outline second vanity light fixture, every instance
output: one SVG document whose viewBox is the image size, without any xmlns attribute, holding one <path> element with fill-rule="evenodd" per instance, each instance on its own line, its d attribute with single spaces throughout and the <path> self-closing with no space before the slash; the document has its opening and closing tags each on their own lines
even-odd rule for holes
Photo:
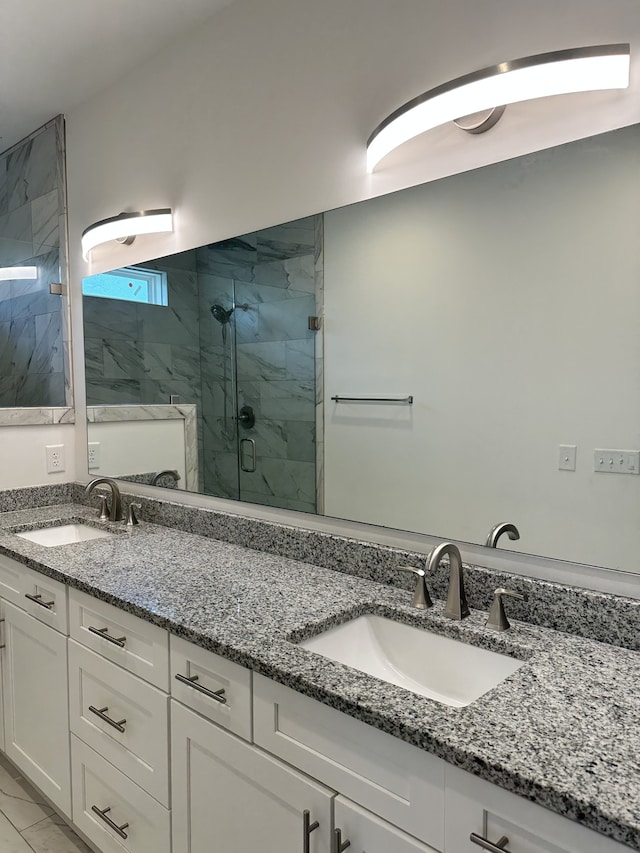
<svg viewBox="0 0 640 853">
<path fill-rule="evenodd" d="M 372 133 L 367 143 L 367 171 L 372 172 L 381 159 L 399 146 L 422 133 L 441 125 L 475 113 L 490 110 L 492 114 L 484 126 L 474 128 L 472 132 L 487 129 L 493 125 L 503 112 L 493 113 L 503 105 L 554 95 L 600 90 L 627 88 L 629 84 L 630 44 L 610 44 L 554 51 L 505 62 L 452 80 L 414 98 L 390 114 Z"/>
<path fill-rule="evenodd" d="M 98 245 L 114 240 L 126 244 L 131 244 L 137 235 L 169 232 L 173 230 L 172 210 L 169 208 L 123 213 L 116 216 L 102 220 L 93 224 L 84 230 L 81 241 L 84 261 L 88 260 L 89 252 Z"/>
</svg>

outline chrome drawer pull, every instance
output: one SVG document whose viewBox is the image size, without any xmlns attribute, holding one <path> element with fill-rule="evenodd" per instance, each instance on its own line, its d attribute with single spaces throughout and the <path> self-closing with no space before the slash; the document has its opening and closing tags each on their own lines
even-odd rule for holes
<svg viewBox="0 0 640 853">
<path fill-rule="evenodd" d="M 190 677 L 186 677 L 178 673 L 175 675 L 175 679 L 184 684 L 191 687 L 209 697 L 223 704 L 227 704 L 227 699 L 224 695 L 225 689 L 223 688 L 216 691 L 212 691 L 197 683 L 199 677 L 196 675 Z"/>
<path fill-rule="evenodd" d="M 303 853 L 310 853 L 310 833 L 319 828 L 319 821 L 310 822 L 310 810 L 303 810 Z"/>
<path fill-rule="evenodd" d="M 125 732 L 124 723 L 126 723 L 126 718 L 119 721 L 115 721 L 104 713 L 108 710 L 108 706 L 98 709 L 91 705 L 87 709 L 96 715 L 102 720 L 123 734 Z"/>
<path fill-rule="evenodd" d="M 0 649 L 3 649 L 7 646 L 5 645 L 7 644 L 3 643 L 1 644 L 0 645 Z M 4 623 L 5 621 L 5 619 L 4 618 L 0 618 L 0 623 Z"/>
<path fill-rule="evenodd" d="M 32 595 L 27 593 L 25 596 L 26 598 L 35 603 L 50 610 L 52 610 L 55 604 L 55 601 L 46 602 L 42 600 L 42 595 L 38 594 Z"/>
<path fill-rule="evenodd" d="M 112 636 L 108 634 L 108 627 L 97 629 L 92 626 L 88 626 L 88 630 L 93 633 L 114 644 L 122 648 L 125 646 L 126 636 L 118 638 Z"/>
<path fill-rule="evenodd" d="M 506 848 L 506 846 L 509 842 L 508 836 L 502 836 L 495 844 L 483 837 L 475 833 L 471 833 L 470 838 L 471 842 L 492 853 L 509 853 Z"/>
<path fill-rule="evenodd" d="M 96 805 L 92 805 L 91 809 L 115 832 L 123 839 L 127 839 L 128 835 L 123 830 L 129 827 L 129 822 L 125 823 L 119 826 L 108 817 L 107 814 L 111 809 L 110 807 L 100 810 Z"/>
<path fill-rule="evenodd" d="M 341 853 L 350 846 L 350 842 L 348 839 L 343 842 L 342 839 L 342 833 L 341 829 L 337 828 L 334 831 L 334 849 L 333 853 Z"/>
</svg>

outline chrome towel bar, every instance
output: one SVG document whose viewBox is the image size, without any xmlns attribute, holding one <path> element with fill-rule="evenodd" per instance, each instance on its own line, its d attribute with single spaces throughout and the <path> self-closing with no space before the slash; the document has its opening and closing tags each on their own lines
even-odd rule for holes
<svg viewBox="0 0 640 853">
<path fill-rule="evenodd" d="M 396 403 L 408 405 L 413 405 L 413 395 L 410 395 L 402 397 L 352 397 L 337 395 L 335 395 L 329 398 L 337 403 L 344 402 L 354 402 L 375 403 L 379 402 L 386 403 Z"/>
</svg>

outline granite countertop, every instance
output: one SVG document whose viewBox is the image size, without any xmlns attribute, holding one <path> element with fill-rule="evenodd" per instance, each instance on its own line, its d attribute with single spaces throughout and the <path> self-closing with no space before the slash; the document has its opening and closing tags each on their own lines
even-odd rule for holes
<svg viewBox="0 0 640 853">
<path fill-rule="evenodd" d="M 640 850 L 640 653 L 516 621 L 505 635 L 485 629 L 486 613 L 475 612 L 461 624 L 444 618 L 442 601 L 424 613 L 410 607 L 411 593 L 372 581 L 145 522 L 127 532 L 123 525 L 108 525 L 121 532 L 112 538 L 48 548 L 14 536 L 16 530 L 76 519 L 96 523 L 95 510 L 75 504 L 59 505 L 0 514 L 0 552 L 52 577 L 91 594 L 436 755 L 465 770 Z M 291 643 L 361 613 L 379 613 L 523 659 L 527 663 L 496 688 L 464 708 L 448 707 L 314 654 Z"/>
</svg>

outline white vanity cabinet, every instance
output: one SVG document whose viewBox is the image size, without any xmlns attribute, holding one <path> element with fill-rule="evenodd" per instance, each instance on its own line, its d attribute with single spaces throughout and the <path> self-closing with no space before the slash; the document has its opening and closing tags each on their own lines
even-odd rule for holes
<svg viewBox="0 0 640 853">
<path fill-rule="evenodd" d="M 4 602 L 2 687 L 4 716 L 4 750 L 8 756 L 66 817 L 71 817 L 71 798 L 67 674 L 67 636 L 10 603 Z M 41 600 L 47 604 L 52 600 L 45 596 Z M 48 613 L 47 618 L 56 620 L 55 614 Z M 47 578 L 45 586 L 52 586 Z"/>
<path fill-rule="evenodd" d="M 483 841 L 506 848 L 511 853 L 608 853 L 629 853 L 629 848 L 563 817 L 454 767 L 448 766 L 446 771 L 445 846 L 446 853 L 475 853 L 493 847 L 483 847 Z"/>
<path fill-rule="evenodd" d="M 72 637 L 69 641 L 69 691 L 71 738 L 73 822 L 97 848 L 105 853 L 170 853 L 169 724 L 169 697 L 167 692 L 169 664 L 169 637 L 166 631 L 101 601 L 72 589 L 68 592 Z"/>
<path fill-rule="evenodd" d="M 217 850 L 233 853 L 256 851 L 263 853 L 331 853 L 333 791 L 316 782 L 176 702 L 172 700 L 172 789 L 173 793 L 172 836 L 174 853 L 208 853 Z"/>
</svg>

